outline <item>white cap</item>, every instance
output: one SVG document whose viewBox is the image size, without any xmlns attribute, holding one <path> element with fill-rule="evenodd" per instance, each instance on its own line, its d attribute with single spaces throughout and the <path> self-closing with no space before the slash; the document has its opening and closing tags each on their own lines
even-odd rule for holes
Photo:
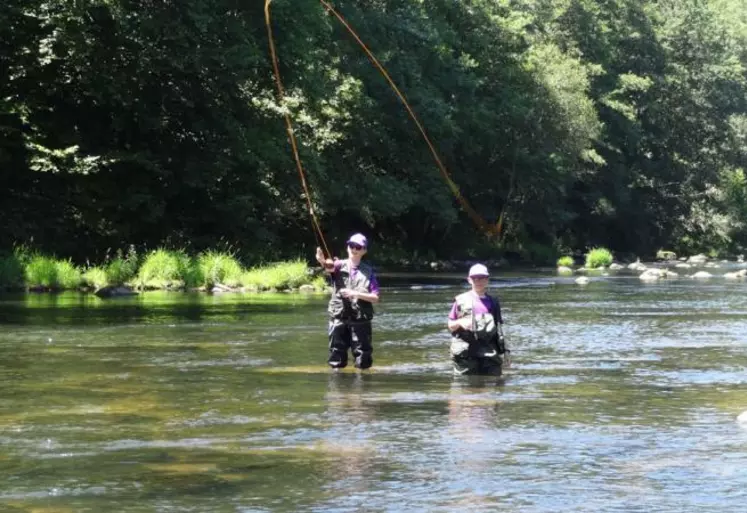
<svg viewBox="0 0 747 513">
<path fill-rule="evenodd" d="M 470 277 L 481 276 L 489 276 L 488 270 L 486 266 L 482 264 L 475 264 L 470 268 L 468 276 Z"/>
</svg>

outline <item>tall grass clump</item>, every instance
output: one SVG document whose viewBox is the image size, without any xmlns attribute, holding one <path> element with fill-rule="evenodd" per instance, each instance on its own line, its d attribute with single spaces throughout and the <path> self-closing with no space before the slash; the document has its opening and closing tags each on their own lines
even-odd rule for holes
<svg viewBox="0 0 747 513">
<path fill-rule="evenodd" d="M 195 258 L 191 258 L 182 251 L 164 249 L 160 248 L 147 255 L 135 279 L 136 285 L 140 288 L 158 289 L 171 288 L 194 287 L 199 285 L 202 281 L 202 274 Z"/>
<path fill-rule="evenodd" d="M 79 287 L 83 284 L 82 271 L 69 260 L 56 260 L 55 264 L 57 271 L 57 287 L 64 289 L 74 289 Z"/>
<path fill-rule="evenodd" d="M 126 255 L 123 254 L 121 250 L 117 250 L 117 254 L 105 267 L 106 278 L 108 285 L 119 286 L 123 285 L 131 281 L 136 277 L 138 270 L 138 256 L 134 246 L 131 245 Z"/>
<path fill-rule="evenodd" d="M 87 268 L 83 274 L 83 280 L 84 284 L 97 290 L 110 285 L 109 278 L 108 280 L 106 269 L 100 266 Z"/>
<path fill-rule="evenodd" d="M 70 260 L 57 260 L 51 257 L 42 255 L 37 255 L 32 257 L 26 266 L 25 271 L 26 284 L 32 288 L 61 289 L 71 289 L 79 287 L 83 283 L 81 272 Z"/>
<path fill-rule="evenodd" d="M 572 256 L 567 256 L 567 255 L 559 258 L 556 263 L 558 267 L 572 267 L 574 264 L 574 260 Z"/>
<path fill-rule="evenodd" d="M 312 280 L 311 284 L 314 288 L 314 290 L 319 292 L 323 292 L 327 290 L 329 286 L 326 277 L 322 275 L 318 275 Z"/>
<path fill-rule="evenodd" d="M 41 255 L 34 255 L 25 266 L 25 275 L 27 286 L 35 288 L 37 287 L 50 288 L 56 287 L 58 282 L 56 261 L 53 258 Z"/>
<path fill-rule="evenodd" d="M 276 265 L 275 270 L 284 279 L 284 288 L 297 288 L 310 282 L 309 270 L 307 264 L 299 259 L 294 261 L 282 262 Z"/>
<path fill-rule="evenodd" d="M 200 254 L 197 260 L 205 286 L 211 288 L 217 284 L 222 284 L 231 287 L 236 287 L 241 285 L 242 277 L 244 270 L 241 265 L 233 255 L 223 252 L 214 251 L 210 250 Z"/>
<path fill-rule="evenodd" d="M 295 261 L 281 262 L 251 269 L 244 273 L 241 279 L 242 284 L 249 289 L 263 290 L 275 289 L 280 290 L 296 288 L 304 284 L 309 284 L 311 280 L 306 263 L 300 260 Z"/>
<path fill-rule="evenodd" d="M 613 261 L 613 255 L 607 248 L 593 248 L 585 255 L 585 266 L 590 269 L 609 266 Z"/>
</svg>

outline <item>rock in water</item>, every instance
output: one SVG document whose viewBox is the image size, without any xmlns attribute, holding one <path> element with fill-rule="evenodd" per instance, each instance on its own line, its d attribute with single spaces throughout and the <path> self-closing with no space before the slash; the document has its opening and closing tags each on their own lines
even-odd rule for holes
<svg viewBox="0 0 747 513">
<path fill-rule="evenodd" d="M 108 286 L 97 290 L 95 293 L 98 297 L 104 298 L 117 297 L 137 295 L 137 293 L 128 287 L 122 286 Z"/>
</svg>

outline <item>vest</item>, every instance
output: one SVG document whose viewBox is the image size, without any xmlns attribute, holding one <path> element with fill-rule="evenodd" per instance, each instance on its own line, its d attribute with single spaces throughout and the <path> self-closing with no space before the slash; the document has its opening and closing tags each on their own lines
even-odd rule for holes
<svg viewBox="0 0 747 513">
<path fill-rule="evenodd" d="M 474 342 L 479 340 L 488 341 L 496 340 L 497 333 L 496 319 L 494 313 L 495 311 L 500 319 L 499 308 L 496 301 L 492 296 L 486 295 L 491 301 L 492 305 L 491 312 L 483 314 L 473 315 L 474 305 L 477 300 L 472 292 L 467 292 L 457 296 L 455 300 L 457 304 L 457 312 L 458 318 L 462 318 L 472 316 L 473 321 L 472 330 L 466 330 L 462 329 L 458 330 L 454 333 L 455 336 L 467 342 Z"/>
<path fill-rule="evenodd" d="M 358 299 L 343 298 L 339 294 L 339 289 L 348 288 L 360 292 L 368 293 L 373 275 L 373 269 L 368 265 L 361 262 L 354 276 L 351 276 L 351 264 L 347 259 L 342 262 L 341 268 L 332 275 L 333 291 L 328 307 L 329 317 L 342 320 L 371 320 L 374 315 L 373 304 L 367 301 Z"/>
</svg>

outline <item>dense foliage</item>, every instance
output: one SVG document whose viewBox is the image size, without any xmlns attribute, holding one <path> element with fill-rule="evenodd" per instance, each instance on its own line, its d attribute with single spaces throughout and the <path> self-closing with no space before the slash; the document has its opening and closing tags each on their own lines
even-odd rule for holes
<svg viewBox="0 0 747 513">
<path fill-rule="evenodd" d="M 280 114 L 286 108 L 292 112 L 304 162 L 324 231 L 336 248 L 352 230 L 366 232 L 391 255 L 515 254 L 552 261 L 561 253 L 605 245 L 617 253 L 653 254 L 662 246 L 678 251 L 740 251 L 747 243 L 747 0 L 339 0 L 334 4 L 386 66 L 422 120 L 462 192 L 485 218 L 493 223 L 504 213 L 501 238 L 488 240 L 469 221 L 442 180 L 422 139 L 384 80 L 335 19 L 315 0 L 274 0 L 273 23 L 288 99 L 282 106 L 276 103 L 261 1 L 205 0 L 4 0 L 0 12 L 0 249 L 21 242 L 77 260 L 100 258 L 111 248 L 171 246 L 197 251 L 224 246 L 239 250 L 244 261 L 310 254 L 314 239 Z"/>
</svg>

